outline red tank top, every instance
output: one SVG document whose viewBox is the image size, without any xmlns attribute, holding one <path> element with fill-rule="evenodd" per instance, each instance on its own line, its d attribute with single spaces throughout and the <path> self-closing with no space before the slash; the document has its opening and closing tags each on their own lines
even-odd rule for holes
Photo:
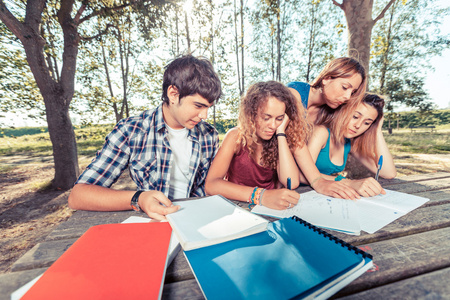
<svg viewBox="0 0 450 300">
<path fill-rule="evenodd" d="M 273 169 L 263 167 L 256 163 L 249 155 L 248 149 L 246 147 L 242 147 L 242 149 L 238 153 L 234 155 L 231 161 L 226 177 L 228 181 L 242 185 L 254 187 L 258 186 L 259 187 L 267 189 L 274 189 L 277 179 L 277 175 L 276 170 L 271 170 Z"/>
</svg>

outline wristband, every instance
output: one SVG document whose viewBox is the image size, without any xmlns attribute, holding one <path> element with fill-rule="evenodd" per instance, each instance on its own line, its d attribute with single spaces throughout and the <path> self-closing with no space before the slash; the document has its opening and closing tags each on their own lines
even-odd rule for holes
<svg viewBox="0 0 450 300">
<path fill-rule="evenodd" d="M 340 180 L 347 178 L 342 175 L 338 175 L 334 180 L 335 181 L 342 181 Z"/>
<path fill-rule="evenodd" d="M 140 207 L 138 203 L 139 198 L 140 194 L 144 192 L 145 191 L 137 191 L 133 196 L 131 200 L 131 202 L 130 204 L 133 210 L 137 211 L 141 211 Z"/>
<path fill-rule="evenodd" d="M 262 206 L 262 199 L 263 195 L 266 190 L 267 189 L 263 189 L 260 194 L 259 203 L 260 206 Z"/>
<path fill-rule="evenodd" d="M 251 206 L 256 204 L 254 202 L 256 192 L 258 189 L 258 187 L 255 187 L 253 190 L 251 195 L 248 201 L 250 204 L 248 206 L 249 209 L 251 209 Z"/>
<path fill-rule="evenodd" d="M 277 132 L 276 137 L 282 136 L 286 137 L 286 134 L 284 133 L 278 133 Z"/>
</svg>

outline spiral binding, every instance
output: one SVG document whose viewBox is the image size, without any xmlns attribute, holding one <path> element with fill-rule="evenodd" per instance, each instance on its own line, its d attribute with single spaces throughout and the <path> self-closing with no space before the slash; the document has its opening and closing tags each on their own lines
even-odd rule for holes
<svg viewBox="0 0 450 300">
<path fill-rule="evenodd" d="M 361 255 L 365 258 L 368 258 L 373 259 L 372 255 L 354 246 L 344 241 L 339 238 L 332 235 L 323 230 L 308 222 L 294 215 L 290 218 L 302 224 L 315 232 L 317 232 L 322 235 L 329 239 L 337 244 L 341 244 L 343 248 L 344 247 L 345 247 L 349 250 Z"/>
</svg>

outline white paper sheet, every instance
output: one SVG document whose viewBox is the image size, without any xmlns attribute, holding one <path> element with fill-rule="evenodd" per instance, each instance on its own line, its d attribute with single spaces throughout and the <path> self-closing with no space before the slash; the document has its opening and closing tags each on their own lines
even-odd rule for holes
<svg viewBox="0 0 450 300">
<path fill-rule="evenodd" d="M 389 190 L 385 190 L 387 194 L 383 195 L 381 194 L 373 197 L 360 199 L 357 203 L 359 218 L 359 222 L 361 226 L 361 229 L 369 233 L 373 233 L 392 222 L 427 202 L 429 199 L 395 191 Z"/>
<path fill-rule="evenodd" d="M 429 199 L 395 191 L 389 190 L 385 190 L 387 194 L 364 198 L 354 201 L 334 198 L 323 195 L 313 191 L 301 194 L 299 202 L 296 206 L 290 209 L 282 210 L 276 210 L 261 206 L 255 206 L 251 211 L 255 213 L 281 218 L 289 217 L 296 215 L 317 226 L 324 228 L 340 231 L 349 234 L 359 234 L 360 230 L 370 233 L 373 233 L 402 216 L 406 214 L 427 202 Z"/>
<path fill-rule="evenodd" d="M 307 221 L 316 226 L 335 230 L 355 235 L 360 235 L 360 227 L 358 219 L 358 210 L 354 201 L 329 197 L 325 196 L 314 191 L 305 193 L 301 194 L 298 204 L 292 208 L 284 210 L 278 210 L 272 209 L 262 206 L 256 206 L 251 210 L 254 213 L 283 218 L 290 217 L 295 215 Z"/>
</svg>

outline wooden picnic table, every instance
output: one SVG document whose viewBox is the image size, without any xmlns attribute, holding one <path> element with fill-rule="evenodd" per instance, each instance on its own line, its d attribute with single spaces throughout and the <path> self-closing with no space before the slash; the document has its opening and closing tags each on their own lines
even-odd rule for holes
<svg viewBox="0 0 450 300">
<path fill-rule="evenodd" d="M 423 175 L 406 176 L 390 180 L 381 180 L 382 185 L 388 189 L 416 195 L 431 199 L 427 203 L 372 234 L 363 233 L 358 237 L 332 231 L 328 232 L 372 254 L 374 258 L 374 269 L 367 272 L 332 297 L 334 299 L 450 299 L 450 173 L 441 172 Z M 143 214 L 131 211 L 111 212 L 98 212 L 76 211 L 67 221 L 59 225 L 43 242 L 38 244 L 13 264 L 11 272 L 0 276 L 0 298 L 9 299 L 11 293 L 43 272 L 91 226 L 110 223 L 119 223 L 133 215 L 144 216 Z M 181 250 L 167 270 L 163 292 L 163 299 L 203 299 L 203 295 Z M 308 191 L 309 187 L 301 187 L 298 192 Z M 235 202 L 245 208 L 245 203 Z"/>
</svg>

